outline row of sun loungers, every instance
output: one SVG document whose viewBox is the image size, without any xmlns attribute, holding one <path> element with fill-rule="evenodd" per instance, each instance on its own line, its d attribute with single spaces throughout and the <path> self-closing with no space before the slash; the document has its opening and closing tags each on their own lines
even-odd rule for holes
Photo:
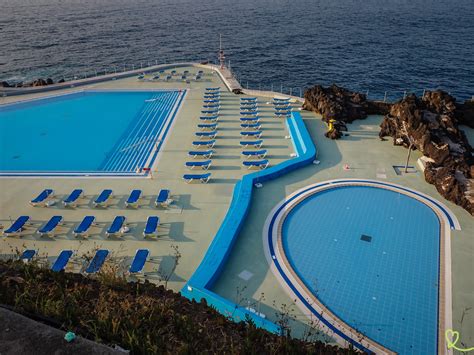
<svg viewBox="0 0 474 355">
<path fill-rule="evenodd" d="M 116 216 L 105 232 L 107 237 L 118 236 L 122 236 L 130 230 L 127 226 L 125 216 Z M 85 238 L 89 236 L 91 232 L 91 227 L 100 225 L 95 220 L 95 216 L 85 216 L 81 222 L 74 228 L 73 233 L 74 237 L 81 237 Z M 22 232 L 26 230 L 26 226 L 31 225 L 29 216 L 20 216 L 14 221 L 10 227 L 3 231 L 3 236 L 21 236 Z M 54 216 L 36 231 L 42 236 L 54 237 L 57 233 L 57 229 L 62 223 L 63 216 Z M 160 220 L 158 216 L 150 216 L 147 220 L 143 233 L 143 237 L 157 237 L 160 224 Z"/>
<path fill-rule="evenodd" d="M 261 125 L 259 119 L 258 102 L 256 97 L 241 98 L 240 102 L 241 124 L 242 131 L 240 133 L 242 137 L 247 139 L 240 142 L 241 147 L 245 149 L 253 148 L 258 150 L 242 150 L 242 156 L 248 160 L 241 164 L 249 169 L 264 169 L 269 165 L 269 161 L 265 158 L 267 154 L 267 150 L 261 148 L 264 141 L 260 139 L 262 136 Z M 251 159 L 260 159 L 258 160 L 249 160 Z"/>
<path fill-rule="evenodd" d="M 200 70 L 194 74 L 185 69 L 181 74 L 175 70 L 172 70 L 168 75 L 164 70 L 160 70 L 158 74 L 153 76 L 151 79 L 147 79 L 144 72 L 136 78 L 140 81 L 158 81 L 162 80 L 169 81 L 178 78 L 178 80 L 189 82 L 191 80 L 200 81 L 205 73 L 201 70 Z"/>
<path fill-rule="evenodd" d="M 273 98 L 272 102 L 274 107 L 275 112 L 275 116 L 282 118 L 283 117 L 287 117 L 291 115 L 291 111 L 290 100 L 289 98 Z"/>
<path fill-rule="evenodd" d="M 191 142 L 196 150 L 189 151 L 188 156 L 195 160 L 198 159 L 204 159 L 206 160 L 192 161 L 185 162 L 186 167 L 192 170 L 196 169 L 207 170 L 211 167 L 212 163 L 211 158 L 214 152 L 212 149 L 216 143 L 217 132 L 220 104 L 220 87 L 209 87 L 205 89 L 203 104 L 203 107 L 200 118 L 201 123 L 197 127 L 201 130 L 195 133 L 195 135 L 199 140 Z M 207 183 L 210 179 L 212 173 L 204 173 L 202 174 L 184 174 L 183 177 L 186 183 L 198 182 L 203 183 Z M 203 148 L 207 150 L 199 150 Z"/>
<path fill-rule="evenodd" d="M 54 193 L 52 189 L 45 189 L 36 197 L 30 201 L 30 204 L 35 207 L 42 206 L 46 207 L 52 205 L 52 197 L 54 197 Z M 65 207 L 76 207 L 79 199 L 83 197 L 83 189 L 74 189 L 62 202 Z M 113 196 L 113 191 L 110 189 L 104 189 L 92 203 L 94 207 L 106 207 L 109 201 Z M 167 207 L 174 201 L 170 197 L 170 190 L 166 189 L 161 189 L 155 201 L 155 207 Z M 131 192 L 125 203 L 126 207 L 132 207 L 137 208 L 142 195 L 142 191 L 137 189 L 136 189 L 131 191 Z"/>
<path fill-rule="evenodd" d="M 105 249 L 98 249 L 95 253 L 92 259 L 85 268 L 84 273 L 91 274 L 99 272 L 104 264 L 109 254 L 109 251 Z M 138 274 L 142 272 L 150 253 L 148 249 L 138 249 L 135 254 L 127 271 L 131 274 Z M 54 272 L 60 272 L 64 270 L 73 255 L 73 250 L 62 250 L 51 266 L 51 270 Z M 26 262 L 32 261 L 37 253 L 35 249 L 26 249 L 20 256 L 19 260 Z"/>
</svg>

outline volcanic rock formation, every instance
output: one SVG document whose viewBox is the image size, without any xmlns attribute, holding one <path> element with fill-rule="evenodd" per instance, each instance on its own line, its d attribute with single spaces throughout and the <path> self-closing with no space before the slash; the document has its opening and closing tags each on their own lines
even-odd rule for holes
<svg viewBox="0 0 474 355">
<path fill-rule="evenodd" d="M 471 196 L 471 185 L 474 174 L 474 160 L 472 154 L 472 149 L 463 131 L 458 128 L 458 121 L 456 117 L 456 103 L 453 97 L 442 91 L 425 92 L 421 100 L 414 95 L 410 95 L 392 106 L 389 113 L 385 116 L 381 124 L 380 137 L 391 136 L 395 145 L 401 145 L 418 149 L 426 156 L 434 161 L 427 163 L 424 174 L 427 182 L 435 185 L 439 193 L 449 200 L 461 206 L 474 216 L 474 196 Z M 473 119 L 465 117 L 466 122 Z"/>
<path fill-rule="evenodd" d="M 342 132 L 347 130 L 346 124 L 358 119 L 363 119 L 372 114 L 385 115 L 381 125 L 380 138 L 391 136 L 395 145 L 402 145 L 411 149 L 418 149 L 432 161 L 427 163 L 424 172 L 426 181 L 435 185 L 438 191 L 447 199 L 461 206 L 474 216 L 474 164 L 473 151 L 463 131 L 458 128 L 458 124 L 463 124 L 474 128 L 474 101 L 470 100 L 458 105 L 453 97 L 442 91 L 426 92 L 421 100 L 414 95 L 410 95 L 395 104 L 367 100 L 365 95 L 353 92 L 335 85 L 326 88 L 317 85 L 305 92 L 303 108 L 321 114 L 323 120 L 328 123 L 329 129 L 325 134 L 328 138 L 337 139 L 342 137 Z"/>
<path fill-rule="evenodd" d="M 327 137 L 333 139 L 337 139 L 342 136 L 342 132 L 347 130 L 346 124 L 358 119 L 364 119 L 370 114 L 387 114 L 390 105 L 381 102 L 375 103 L 367 100 L 366 95 L 359 93 L 350 91 L 334 84 L 332 86 L 325 88 L 319 85 L 305 91 L 304 97 L 305 101 L 303 105 L 304 109 L 313 111 L 321 115 L 323 120 L 330 125 L 331 129 L 326 132 Z"/>
</svg>

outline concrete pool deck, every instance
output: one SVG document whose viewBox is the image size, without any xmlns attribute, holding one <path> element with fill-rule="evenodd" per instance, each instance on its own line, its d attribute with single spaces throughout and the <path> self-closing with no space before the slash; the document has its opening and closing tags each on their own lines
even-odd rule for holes
<svg viewBox="0 0 474 355">
<path fill-rule="evenodd" d="M 426 183 L 416 164 L 416 159 L 420 157 L 420 152 L 414 152 L 410 163 L 417 168 L 419 172 L 400 175 L 396 174 L 393 165 L 403 165 L 406 158 L 406 149 L 393 146 L 391 141 L 380 141 L 378 137 L 379 125 L 382 117 L 372 116 L 365 120 L 357 121 L 348 126 L 350 135 L 338 141 L 331 141 L 324 137 L 326 126 L 320 118 L 309 112 L 302 112 L 305 123 L 318 149 L 319 165 L 306 167 L 265 184 L 262 188 L 255 191 L 249 215 L 236 243 L 227 265 L 213 288 L 214 292 L 243 305 L 247 304 L 265 314 L 270 319 L 276 321 L 281 317 L 283 306 L 295 303 L 282 289 L 281 285 L 270 270 L 265 257 L 262 239 L 265 220 L 272 209 L 287 196 L 299 189 L 314 183 L 328 180 L 344 178 L 356 178 L 373 179 L 398 184 L 424 193 L 447 205 L 460 221 L 461 230 L 451 231 L 452 301 L 452 321 L 454 330 L 460 331 L 462 341 L 468 345 L 474 341 L 474 315 L 468 312 L 474 304 L 474 279 L 464 270 L 472 270 L 474 266 L 473 252 L 474 248 L 474 219 L 466 211 L 443 198 L 432 185 Z M 293 306 L 293 334 L 303 334 L 306 330 L 307 314 Z M 351 169 L 347 171 L 342 168 L 348 163 Z"/>
<path fill-rule="evenodd" d="M 140 82 L 134 77 L 92 84 L 60 91 L 68 92 L 84 89 L 185 89 L 189 90 L 160 154 L 153 178 L 0 178 L 0 224 L 7 228 L 18 215 L 30 215 L 37 227 L 56 214 L 64 216 L 66 224 L 56 239 L 52 240 L 29 234 L 22 238 L 0 238 L 0 254 L 12 254 L 15 249 L 36 248 L 51 261 L 64 249 L 77 250 L 79 255 L 88 254 L 99 247 L 109 249 L 118 260 L 129 262 L 136 249 L 148 248 L 153 259 L 144 267 L 148 280 L 158 282 L 173 268 L 173 245 L 177 245 L 182 256 L 168 284 L 174 291 L 179 291 L 198 266 L 227 212 L 235 183 L 249 171 L 241 167 L 240 147 L 239 96 L 227 91 L 220 77 L 207 70 L 202 82 Z M 263 188 L 255 189 L 250 211 L 227 263 L 212 291 L 243 306 L 250 306 L 265 314 L 270 321 L 279 322 L 286 311 L 294 318 L 292 334 L 302 336 L 307 329 L 308 317 L 297 308 L 270 270 L 266 260 L 262 240 L 262 234 L 266 218 L 273 207 L 291 193 L 312 183 L 339 178 L 356 178 L 375 179 L 402 185 L 422 192 L 446 204 L 457 216 L 462 229 L 451 233 L 453 329 L 460 332 L 461 340 L 468 345 L 474 344 L 474 313 L 468 309 L 474 306 L 474 279 L 467 270 L 474 270 L 474 220 L 467 212 L 442 198 L 433 187 L 425 182 L 420 172 L 397 176 L 392 165 L 403 165 L 406 158 L 406 150 L 392 145 L 391 141 L 381 142 L 378 138 L 380 117 L 372 117 L 349 125 L 349 136 L 335 142 L 323 137 L 327 127 L 314 113 L 301 111 L 302 116 L 312 138 L 318 149 L 320 164 L 306 167 L 264 184 Z M 221 111 L 215 157 L 213 156 L 212 180 L 206 185 L 186 185 L 181 176 L 190 171 L 184 167 L 198 124 L 204 89 L 208 86 L 222 86 Z M 293 151 L 284 122 L 271 116 L 271 107 L 264 104 L 269 99 L 261 97 L 259 102 L 264 114 L 262 120 L 264 148 L 269 150 L 269 158 L 271 165 L 287 160 Z M 77 209 L 66 209 L 58 205 L 47 208 L 33 208 L 27 202 L 45 188 L 53 188 L 60 199 L 76 188 L 83 188 L 87 197 Z M 88 240 L 77 240 L 72 235 L 72 229 L 86 215 L 95 215 L 102 224 Z M 122 239 L 105 239 L 105 228 L 116 215 L 125 215 L 132 230 Z M 166 228 L 158 240 L 144 240 L 141 233 L 148 215 L 159 215 Z M 90 202 L 103 188 L 112 188 L 117 197 L 108 209 L 94 209 Z M 169 188 L 177 201 L 169 210 L 156 209 L 152 202 L 161 188 Z M 137 210 L 125 209 L 124 202 L 131 189 L 142 189 L 145 199 Z M 57 91 L 0 98 L 0 104 L 61 93 Z M 413 152 L 411 162 L 415 167 L 419 152 Z M 79 265 L 72 263 L 68 270 L 79 271 Z M 188 70 L 195 72 L 197 68 L 181 67 L 178 71 Z M 343 170 L 344 164 L 350 164 L 350 171 Z"/>
<path fill-rule="evenodd" d="M 62 178 L 54 177 L 12 178 L 4 177 L 0 179 L 0 224 L 5 228 L 20 215 L 30 215 L 35 225 L 29 230 L 33 232 L 53 215 L 64 216 L 65 225 L 60 227 L 58 236 L 52 240 L 29 233 L 21 238 L 12 237 L 0 239 L 0 254 L 12 254 L 15 249 L 22 250 L 26 248 L 38 249 L 40 254 L 48 257 L 50 262 L 64 249 L 69 249 L 88 255 L 98 247 L 110 250 L 113 256 L 128 265 L 137 248 L 148 248 L 153 260 L 145 265 L 145 271 L 149 280 L 159 282 L 162 274 L 167 274 L 173 265 L 173 254 L 172 245 L 177 245 L 182 256 L 167 286 L 178 292 L 190 277 L 201 261 L 227 211 L 235 182 L 250 171 L 242 166 L 240 139 L 240 97 L 227 91 L 220 77 L 205 69 L 206 74 L 200 82 L 193 81 L 189 84 L 177 81 L 140 82 L 134 77 L 84 86 L 74 89 L 188 89 L 187 93 L 159 155 L 158 162 L 152 173 L 152 178 L 96 178 L 74 177 Z M 207 184 L 186 184 L 181 177 L 186 173 L 200 173 L 184 166 L 185 162 L 190 160 L 187 153 L 192 147 L 202 106 L 204 89 L 210 86 L 221 86 L 221 105 L 215 154 L 212 158 L 211 181 Z M 273 117 L 271 105 L 265 105 L 266 99 L 259 100 L 264 144 L 263 148 L 268 150 L 269 164 L 274 165 L 289 158 L 293 150 L 290 140 L 286 139 L 287 132 L 284 121 Z M 76 188 L 82 188 L 86 196 L 76 209 L 65 208 L 59 203 L 48 208 L 32 207 L 27 203 L 45 188 L 53 188 L 59 201 Z M 72 234 L 72 230 L 85 215 L 94 215 L 101 225 L 93 230 L 92 236 L 88 240 L 76 239 Z M 122 238 L 105 238 L 105 230 L 116 215 L 125 215 L 132 230 Z M 158 240 L 144 240 L 142 233 L 146 220 L 151 215 L 159 216 L 164 227 Z M 115 198 L 107 209 L 92 208 L 91 201 L 101 190 L 111 188 L 114 192 Z M 168 209 L 158 209 L 152 204 L 161 188 L 169 188 L 176 202 Z M 142 189 L 144 197 L 138 209 L 125 208 L 124 203 L 131 189 Z M 61 93 L 69 90 L 0 98 L 0 103 L 10 102 Z M 189 70 L 195 73 L 199 68 L 181 67 L 178 71 Z M 78 264 L 70 264 L 67 270 L 78 271 Z"/>
</svg>

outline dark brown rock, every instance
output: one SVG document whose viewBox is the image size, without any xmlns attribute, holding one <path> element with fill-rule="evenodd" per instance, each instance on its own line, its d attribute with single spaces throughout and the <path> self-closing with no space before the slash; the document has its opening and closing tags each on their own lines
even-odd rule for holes
<svg viewBox="0 0 474 355">
<path fill-rule="evenodd" d="M 38 79 L 33 81 L 31 85 L 31 86 L 35 87 L 42 86 L 46 86 L 47 84 L 46 80 L 45 80 L 41 78 Z"/>
<path fill-rule="evenodd" d="M 474 216 L 474 204 L 464 196 L 469 187 L 469 180 L 473 178 L 472 174 L 474 161 L 472 154 L 472 149 L 463 131 L 458 128 L 455 99 L 444 91 L 425 92 L 424 98 L 420 99 L 414 95 L 410 95 L 397 103 L 393 104 L 381 124 L 380 137 L 391 136 L 395 144 L 408 147 L 412 144 L 414 149 L 418 149 L 426 156 L 434 160 L 434 162 L 427 164 L 425 172 L 425 181 L 435 185 L 438 191 L 447 199 L 461 206 Z"/>
<path fill-rule="evenodd" d="M 458 120 L 459 124 L 465 125 L 471 127 L 469 128 L 474 128 L 474 101 L 473 99 L 465 101 L 463 104 L 458 104 L 457 107 L 456 113 L 456 117 Z"/>
<path fill-rule="evenodd" d="M 317 85 L 305 91 L 303 109 L 313 111 L 321 115 L 323 120 L 328 124 L 332 120 L 335 133 L 331 130 L 325 133 L 327 138 L 336 139 L 343 137 L 341 131 L 347 130 L 346 123 L 350 123 L 359 119 L 364 119 L 370 114 L 386 114 L 389 110 L 389 104 L 368 101 L 364 94 L 351 91 L 333 84 L 332 86 L 325 88 L 319 85 Z"/>
</svg>

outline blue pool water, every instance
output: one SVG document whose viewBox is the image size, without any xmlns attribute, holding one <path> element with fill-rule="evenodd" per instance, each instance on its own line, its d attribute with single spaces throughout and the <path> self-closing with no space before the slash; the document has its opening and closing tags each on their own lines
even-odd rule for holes
<svg viewBox="0 0 474 355">
<path fill-rule="evenodd" d="M 437 346 L 439 249 L 440 225 L 437 217 L 431 209 L 422 203 L 405 195 L 374 187 L 352 186 L 336 188 L 320 192 L 305 199 L 290 212 L 284 222 L 282 234 L 284 251 L 294 270 L 312 293 L 342 320 L 371 339 L 394 351 L 403 354 L 435 354 Z M 370 241 L 361 240 L 362 234 L 371 237 Z"/>
<path fill-rule="evenodd" d="M 0 107 L 0 172 L 49 172 L 53 173 L 64 172 L 133 173 L 137 167 L 145 167 L 151 156 L 155 154 L 163 138 L 168 123 L 176 109 L 175 105 L 180 97 L 179 91 L 127 92 L 117 92 L 88 91 Z"/>
</svg>

